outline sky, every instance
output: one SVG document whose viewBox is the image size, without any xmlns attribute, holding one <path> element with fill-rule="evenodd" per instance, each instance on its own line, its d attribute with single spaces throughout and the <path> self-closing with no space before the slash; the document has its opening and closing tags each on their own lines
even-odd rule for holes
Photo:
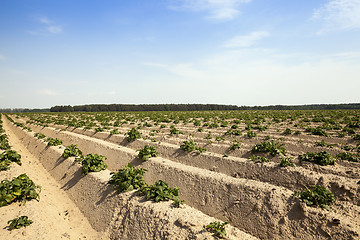
<svg viewBox="0 0 360 240">
<path fill-rule="evenodd" d="M 283 105 L 353 103 L 360 103 L 360 0 L 303 0 L 299 1 L 279 0 L 87 0 L 0 0 L 0 108 L 47 108 L 57 105 L 108 104 L 159 104 L 183 103 L 247 105 Z"/>
</svg>

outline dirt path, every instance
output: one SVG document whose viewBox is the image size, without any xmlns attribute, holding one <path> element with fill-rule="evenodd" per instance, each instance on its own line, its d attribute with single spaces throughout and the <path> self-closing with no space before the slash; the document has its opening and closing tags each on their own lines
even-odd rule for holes
<svg viewBox="0 0 360 240">
<path fill-rule="evenodd" d="M 25 172 L 36 184 L 41 186 L 42 190 L 40 194 L 40 201 L 33 200 L 29 202 L 24 206 L 20 206 L 16 203 L 0 208 L 0 239 L 85 239 L 106 239 L 99 233 L 92 229 L 89 223 L 73 202 L 69 199 L 66 193 L 62 190 L 60 186 L 43 167 L 39 161 L 29 152 L 17 137 L 13 134 L 4 121 L 3 126 L 9 138 L 9 142 L 12 147 L 12 150 L 16 150 L 21 155 L 22 167 L 14 163 L 10 166 L 10 170 L 0 172 L 0 180 L 7 179 L 11 179 Z M 27 215 L 34 222 L 29 227 L 10 231 L 6 229 L 7 221 L 23 215 Z"/>
</svg>

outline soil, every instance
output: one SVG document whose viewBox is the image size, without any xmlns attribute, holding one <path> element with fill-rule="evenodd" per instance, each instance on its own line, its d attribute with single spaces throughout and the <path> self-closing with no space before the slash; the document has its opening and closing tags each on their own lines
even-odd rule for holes
<svg viewBox="0 0 360 240">
<path fill-rule="evenodd" d="M 95 231 L 91 226 L 88 221 L 73 202 L 69 198 L 67 194 L 62 190 L 60 186 L 42 165 L 37 158 L 33 156 L 17 137 L 13 134 L 11 130 L 4 125 L 12 149 L 17 151 L 21 156 L 22 165 L 20 166 L 14 163 L 11 164 L 9 170 L 0 172 L 0 180 L 11 179 L 21 174 L 26 173 L 35 184 L 41 186 L 40 201 L 33 200 L 20 207 L 17 202 L 0 208 L 0 239 L 65 239 L 103 239 L 101 234 Z M 12 219 L 19 217 L 24 215 L 28 216 L 33 222 L 30 226 L 10 231 L 7 227 L 7 222 Z"/>
<path fill-rule="evenodd" d="M 308 151 L 328 150 L 333 154 L 340 152 L 342 144 L 347 144 L 355 146 L 351 139 L 328 138 L 303 134 L 299 136 L 286 136 L 274 127 L 252 139 L 242 136 L 237 138 L 241 143 L 242 147 L 239 151 L 227 152 L 229 145 L 233 142 L 234 138 L 226 136 L 224 140 L 207 145 L 205 137 L 208 133 L 196 133 L 197 129 L 186 126 L 178 128 L 186 134 L 175 136 L 167 134 L 168 128 L 154 135 L 160 142 L 152 143 L 150 135 L 131 143 L 127 142 L 124 135 L 111 135 L 107 132 L 101 132 L 97 133 L 93 130 L 87 130 L 62 126 L 43 127 L 32 124 L 25 124 L 34 131 L 43 133 L 49 137 L 57 137 L 63 140 L 64 145 L 77 144 L 84 153 L 97 153 L 107 156 L 108 169 L 115 171 L 130 162 L 134 165 L 148 169 L 145 179 L 151 183 L 160 178 L 164 179 L 170 183 L 172 187 L 180 187 L 180 193 L 189 205 L 213 217 L 223 220 L 228 220 L 241 230 L 262 239 L 359 239 L 360 227 L 359 163 L 338 160 L 335 166 L 319 166 L 311 163 L 298 161 L 298 155 Z M 261 141 L 269 134 L 274 138 L 286 143 L 287 157 L 293 157 L 297 167 L 279 168 L 279 158 L 272 158 L 272 162 L 266 163 L 255 163 L 248 159 L 252 146 Z M 331 211 L 313 208 L 292 198 L 293 193 L 316 184 L 324 186 L 332 191 L 337 199 L 336 203 L 331 206 Z M 179 150 L 179 145 L 191 136 L 197 142 L 205 145 L 209 151 L 202 154 L 185 153 Z M 158 148 L 160 156 L 143 162 L 136 158 L 136 150 L 142 148 L 146 144 L 154 145 Z M 315 142 L 324 139 L 329 143 L 342 143 L 332 149 L 321 147 L 315 147 Z M 115 225 L 120 228 L 125 218 L 134 212 L 120 212 Z M 211 130 L 213 135 L 213 141 L 215 136 L 223 136 L 225 130 Z M 139 206 L 138 203 L 126 200 L 128 206 Z M 119 129 L 123 133 L 130 129 L 130 125 Z M 25 123 L 26 119 L 20 119 L 15 120 Z M 131 231 L 131 226 L 127 226 L 127 231 Z M 34 147 L 33 143 L 26 147 Z M 145 213 L 140 207 L 140 212 Z"/>
</svg>

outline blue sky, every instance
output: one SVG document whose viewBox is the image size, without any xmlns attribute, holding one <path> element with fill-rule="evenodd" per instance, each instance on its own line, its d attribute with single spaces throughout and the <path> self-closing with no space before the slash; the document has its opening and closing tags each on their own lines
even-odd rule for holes
<svg viewBox="0 0 360 240">
<path fill-rule="evenodd" d="M 305 0 L 299 1 L 277 0 L 93 0 L 63 0 L 59 1 L 37 0 L 0 0 L 0 108 L 44 108 L 56 105 L 75 105 L 97 103 L 208 103 L 246 105 L 301 104 L 324 103 L 347 103 L 360 102 L 360 0 Z"/>
</svg>

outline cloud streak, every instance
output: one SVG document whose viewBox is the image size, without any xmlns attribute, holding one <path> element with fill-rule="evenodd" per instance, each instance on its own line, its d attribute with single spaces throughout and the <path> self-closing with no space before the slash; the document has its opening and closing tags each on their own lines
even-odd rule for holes
<svg viewBox="0 0 360 240">
<path fill-rule="evenodd" d="M 36 21 L 42 25 L 38 30 L 29 31 L 27 32 L 33 35 L 47 35 L 51 34 L 52 35 L 59 34 L 63 32 L 63 26 L 56 23 L 50 20 L 46 17 L 42 17 L 38 19 Z"/>
<path fill-rule="evenodd" d="M 324 25 L 322 29 L 318 32 L 319 34 L 330 31 L 337 30 L 345 30 L 360 29 L 360 0 L 331 0 L 326 4 L 319 9 L 316 9 L 313 14 L 312 19 L 322 21 Z"/>
<path fill-rule="evenodd" d="M 242 4 L 251 2 L 253 0 L 173 0 L 170 8 L 174 10 L 183 11 L 204 12 L 208 12 L 207 18 L 214 20 L 231 20 L 237 17 L 240 13 L 239 9 Z"/>
<path fill-rule="evenodd" d="M 267 37 L 270 36 L 269 32 L 265 31 L 256 31 L 251 33 L 247 35 L 239 35 L 232 38 L 227 41 L 223 44 L 223 47 L 230 48 L 245 48 L 250 47 L 256 44 L 262 39 Z"/>
</svg>

